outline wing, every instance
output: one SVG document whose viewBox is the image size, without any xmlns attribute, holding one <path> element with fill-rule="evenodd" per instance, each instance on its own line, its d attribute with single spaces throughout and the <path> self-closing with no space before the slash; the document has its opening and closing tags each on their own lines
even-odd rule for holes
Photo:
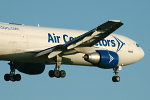
<svg viewBox="0 0 150 100">
<path fill-rule="evenodd" d="M 99 26 L 84 34 L 77 37 L 70 41 L 69 41 L 66 43 L 62 45 L 58 45 L 54 47 L 46 49 L 37 54 L 35 57 L 44 56 L 42 55 L 48 54 L 48 58 L 51 58 L 63 52 L 67 52 L 69 50 L 73 49 L 77 47 L 90 47 L 94 45 L 100 41 L 105 38 L 121 26 L 124 24 L 120 21 L 116 20 L 110 20 L 105 23 Z"/>
<path fill-rule="evenodd" d="M 111 20 L 109 21 L 108 21 L 105 23 L 101 25 L 96 28 L 95 28 L 88 32 L 70 41 L 65 44 L 64 43 L 64 47 L 67 47 L 67 49 L 71 49 L 76 47 L 80 47 L 85 46 L 83 47 L 87 46 L 90 47 L 94 45 L 109 35 L 121 26 L 124 24 L 117 20 Z"/>
</svg>

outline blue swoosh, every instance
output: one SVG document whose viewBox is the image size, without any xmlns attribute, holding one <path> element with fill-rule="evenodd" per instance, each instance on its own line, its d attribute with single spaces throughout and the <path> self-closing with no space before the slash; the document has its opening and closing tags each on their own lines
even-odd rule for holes
<svg viewBox="0 0 150 100">
<path fill-rule="evenodd" d="M 117 37 L 113 36 L 116 40 L 118 43 L 118 47 L 116 52 L 120 51 L 123 46 L 125 43 L 124 43 L 119 39 Z"/>
</svg>

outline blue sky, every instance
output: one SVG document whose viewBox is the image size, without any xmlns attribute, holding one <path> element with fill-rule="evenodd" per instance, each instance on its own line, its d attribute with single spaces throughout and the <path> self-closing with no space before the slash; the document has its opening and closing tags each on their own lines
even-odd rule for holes
<svg viewBox="0 0 150 100">
<path fill-rule="evenodd" d="M 107 21 L 108 20 L 120 20 L 125 24 L 114 32 L 128 37 L 138 42 L 145 52 L 145 57 L 140 61 L 134 64 L 127 66 L 123 67 L 123 70 L 120 71 L 119 76 L 121 77 L 121 81 L 118 83 L 113 83 L 111 80 L 112 76 L 114 75 L 113 70 L 108 70 L 97 68 L 77 66 L 63 65 L 62 64 L 61 68 L 67 71 L 67 76 L 63 79 L 52 79 L 48 77 L 48 72 L 50 69 L 54 69 L 54 65 L 46 66 L 45 72 L 40 75 L 34 76 L 26 75 L 21 73 L 23 79 L 19 82 L 5 82 L 3 79 L 4 74 L 9 73 L 10 69 L 6 61 L 0 61 L 0 100 L 20 99 L 23 100 L 62 100 L 114 100 L 118 99 L 123 100 L 146 100 L 150 99 L 150 75 L 149 71 L 150 69 L 149 60 L 150 52 L 149 46 L 150 38 L 150 32 L 149 28 L 150 24 L 150 0 L 11 0 L 0 0 L 0 22 L 15 23 L 19 23 L 27 25 L 32 25 L 36 26 L 40 23 L 40 26 L 48 27 L 52 27 L 73 29 L 86 30 L 90 30 Z M 17 74 L 21 72 L 16 71 Z"/>
</svg>

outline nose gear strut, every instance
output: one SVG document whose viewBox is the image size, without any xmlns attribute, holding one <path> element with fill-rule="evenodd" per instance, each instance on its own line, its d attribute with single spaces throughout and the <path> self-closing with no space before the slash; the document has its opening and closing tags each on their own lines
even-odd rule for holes
<svg viewBox="0 0 150 100">
<path fill-rule="evenodd" d="M 119 67 L 118 66 L 114 68 L 113 68 L 115 75 L 115 76 L 112 77 L 112 81 L 115 82 L 119 82 L 120 81 L 120 77 L 116 75 L 120 72 L 118 70 Z"/>
</svg>

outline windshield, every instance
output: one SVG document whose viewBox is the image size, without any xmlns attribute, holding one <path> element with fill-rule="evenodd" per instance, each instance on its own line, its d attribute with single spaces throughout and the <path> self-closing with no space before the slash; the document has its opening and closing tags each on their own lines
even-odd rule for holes
<svg viewBox="0 0 150 100">
<path fill-rule="evenodd" d="M 139 44 L 136 43 L 136 46 L 139 47 L 140 47 Z"/>
</svg>

